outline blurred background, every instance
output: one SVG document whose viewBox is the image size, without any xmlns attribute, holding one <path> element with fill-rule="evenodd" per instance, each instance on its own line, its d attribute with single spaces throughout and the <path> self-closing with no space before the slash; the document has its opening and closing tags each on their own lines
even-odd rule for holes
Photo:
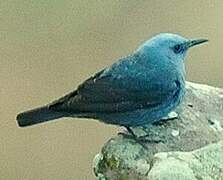
<svg viewBox="0 0 223 180">
<path fill-rule="evenodd" d="M 98 153 L 103 145 L 110 137 L 115 135 L 120 129 L 116 127 L 85 119 L 72 119 L 65 118 L 61 121 L 56 121 L 26 128 L 18 128 L 15 119 L 17 113 L 49 102 L 73 90 L 81 82 L 99 70 L 111 64 L 118 58 L 129 54 L 141 43 L 158 32 L 175 32 L 190 38 L 209 38 L 211 43 L 191 50 L 187 59 L 187 79 L 191 81 L 208 84 L 214 86 L 223 87 L 222 69 L 223 65 L 222 49 L 223 25 L 223 1 L 201 0 L 179 1 L 175 0 L 169 1 L 158 0 L 154 1 L 141 1 L 125 0 L 103 1 L 65 0 L 61 1 L 51 0 L 10 0 L 6 1 L 0 0 L 0 116 L 0 179 L 9 180 L 69 180 L 73 179 L 84 180 L 94 179 L 92 171 L 92 161 L 96 153 Z"/>
</svg>

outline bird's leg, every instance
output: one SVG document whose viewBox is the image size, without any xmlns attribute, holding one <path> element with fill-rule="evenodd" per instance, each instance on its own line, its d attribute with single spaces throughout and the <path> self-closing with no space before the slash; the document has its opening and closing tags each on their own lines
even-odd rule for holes
<svg viewBox="0 0 223 180">
<path fill-rule="evenodd" d="M 128 132 L 129 134 L 124 133 L 122 132 L 118 133 L 118 134 L 128 137 L 132 137 L 133 139 L 137 139 L 137 135 L 134 134 L 134 132 L 130 127 L 124 126 Z"/>
<path fill-rule="evenodd" d="M 125 127 L 130 134 L 134 137 L 137 138 L 137 137 L 134 133 L 132 129 L 129 127 Z"/>
<path fill-rule="evenodd" d="M 139 138 L 130 127 L 125 127 L 131 136 L 129 137 L 131 138 L 141 145 L 143 147 L 147 149 L 147 146 L 143 143 L 145 143 L 147 142 L 142 139 L 141 140 L 141 135 Z"/>
</svg>

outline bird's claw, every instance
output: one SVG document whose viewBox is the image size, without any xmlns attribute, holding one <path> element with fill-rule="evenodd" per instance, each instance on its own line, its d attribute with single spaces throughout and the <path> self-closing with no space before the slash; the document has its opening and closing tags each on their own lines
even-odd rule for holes
<svg viewBox="0 0 223 180">
<path fill-rule="evenodd" d="M 153 125 L 162 125 L 168 121 L 170 120 L 174 120 L 174 119 L 178 118 L 178 114 L 175 112 L 173 111 L 169 113 L 169 114 L 158 121 L 154 122 Z"/>
<path fill-rule="evenodd" d="M 172 111 L 167 115 L 167 116 L 162 118 L 161 120 L 166 121 L 166 120 L 170 120 L 178 118 L 178 114 L 176 112 Z"/>
<path fill-rule="evenodd" d="M 128 131 L 128 133 L 123 132 L 119 132 L 118 135 L 122 135 L 125 138 L 132 139 L 136 141 L 138 143 L 144 146 L 145 148 L 145 143 L 159 143 L 163 142 L 161 143 L 165 142 L 163 140 L 158 138 L 159 139 L 152 138 L 151 139 L 150 134 L 142 135 L 143 136 L 138 136 L 135 134 L 134 133 L 130 128 L 126 128 Z"/>
</svg>

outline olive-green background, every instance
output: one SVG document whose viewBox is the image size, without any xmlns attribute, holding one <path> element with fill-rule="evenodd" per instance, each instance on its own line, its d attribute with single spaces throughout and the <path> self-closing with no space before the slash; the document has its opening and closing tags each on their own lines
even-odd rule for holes
<svg viewBox="0 0 223 180">
<path fill-rule="evenodd" d="M 76 0 L 0 0 L 0 116 L 0 180 L 89 180 L 94 178 L 92 171 L 92 160 L 95 154 L 99 152 L 104 142 L 117 133 L 118 128 L 89 120 L 81 119 L 71 119 L 65 118 L 61 121 L 56 121 L 27 128 L 19 128 L 16 123 L 15 117 L 18 112 L 44 104 L 72 90 L 90 75 L 114 62 L 114 60 L 131 52 L 146 39 L 159 32 L 174 32 L 179 33 L 189 38 L 210 38 L 210 44 L 191 49 L 187 61 L 187 80 L 223 87 L 222 69 L 223 61 L 223 39 L 223 1 L 213 0 L 190 0 L 186 1 L 172 0 L 167 1 L 161 0 L 135 1 L 131 0 L 112 0 L 108 1 L 104 0 L 90 1 Z"/>
</svg>

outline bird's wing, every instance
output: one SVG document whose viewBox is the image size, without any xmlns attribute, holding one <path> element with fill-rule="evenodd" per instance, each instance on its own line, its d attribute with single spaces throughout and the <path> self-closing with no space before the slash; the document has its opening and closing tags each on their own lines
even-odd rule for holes
<svg viewBox="0 0 223 180">
<path fill-rule="evenodd" d="M 139 55 L 134 55 L 123 58 L 119 61 L 109 68 L 103 70 L 96 74 L 92 77 L 88 79 L 82 84 L 76 90 L 69 94 L 54 102 L 49 106 L 52 110 L 59 111 L 74 113 L 97 113 L 95 112 L 108 113 L 129 111 L 142 108 L 147 108 L 157 106 L 161 104 L 174 96 L 178 93 L 179 89 L 178 83 L 173 79 L 169 79 L 170 83 L 165 83 L 161 80 L 154 74 L 153 69 L 149 69 L 144 65 L 140 63 Z"/>
</svg>

